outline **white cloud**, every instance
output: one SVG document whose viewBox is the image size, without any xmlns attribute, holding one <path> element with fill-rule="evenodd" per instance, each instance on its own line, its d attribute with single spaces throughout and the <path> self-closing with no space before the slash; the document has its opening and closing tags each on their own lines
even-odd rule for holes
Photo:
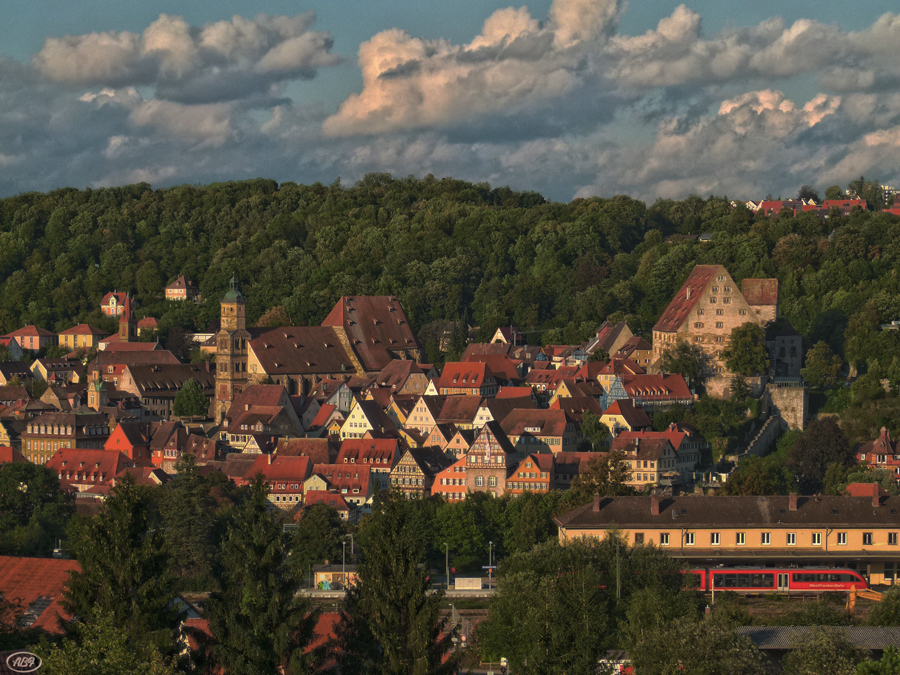
<svg viewBox="0 0 900 675">
<path fill-rule="evenodd" d="M 156 85 L 158 97 L 185 102 L 212 102 L 245 98 L 266 91 L 275 83 L 285 80 L 312 77 L 318 69 L 336 65 L 341 59 L 331 53 L 332 39 L 328 33 L 308 30 L 316 17 L 312 11 L 293 17 L 261 15 L 252 20 L 238 16 L 198 28 L 192 27 L 181 17 L 162 14 L 139 35 L 132 33 L 91 33 L 86 35 L 47 38 L 43 48 L 32 60 L 33 66 L 48 80 L 74 85 L 121 87 L 125 85 Z"/>
<path fill-rule="evenodd" d="M 183 105 L 167 101 L 149 100 L 141 103 L 134 108 L 129 117 L 130 122 L 138 127 L 153 127 L 169 135 L 186 140 L 214 146 L 221 145 L 233 137 L 234 131 L 231 126 L 231 106 L 227 104 Z"/>
</svg>

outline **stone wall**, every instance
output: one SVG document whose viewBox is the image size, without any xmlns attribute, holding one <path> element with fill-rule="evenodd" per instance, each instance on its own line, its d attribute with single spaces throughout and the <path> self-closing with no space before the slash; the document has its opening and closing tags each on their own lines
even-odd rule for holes
<svg viewBox="0 0 900 675">
<path fill-rule="evenodd" d="M 805 387 L 791 386 L 778 386 L 770 383 L 766 388 L 765 395 L 763 399 L 765 408 L 767 413 L 780 415 L 791 430 L 801 430 L 805 428 L 809 404 L 808 399 L 808 391 Z"/>
</svg>

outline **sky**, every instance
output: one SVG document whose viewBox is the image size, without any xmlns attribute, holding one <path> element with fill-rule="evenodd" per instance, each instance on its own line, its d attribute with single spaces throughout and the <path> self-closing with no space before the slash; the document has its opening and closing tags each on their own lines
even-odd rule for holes
<svg viewBox="0 0 900 675">
<path fill-rule="evenodd" d="M 369 172 L 457 178 L 536 191 L 553 200 L 626 194 L 648 201 L 698 194 L 744 199 L 794 195 L 802 184 L 823 189 L 862 176 L 900 187 L 900 13 L 886 0 L 778 2 L 771 0 L 697 0 L 687 5 L 667 0 L 547 0 L 512 6 L 498 0 L 456 0 L 452 4 L 402 0 L 332 0 L 328 2 L 172 0 L 5 1 L 0 31 L 0 196 L 65 187 L 99 187 L 145 182 L 161 187 L 263 177 L 300 183 L 351 184 Z"/>
</svg>

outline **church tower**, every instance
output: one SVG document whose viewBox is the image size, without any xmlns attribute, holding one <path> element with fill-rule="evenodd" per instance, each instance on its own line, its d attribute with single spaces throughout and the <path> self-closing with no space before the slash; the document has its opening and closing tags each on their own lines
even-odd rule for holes
<svg viewBox="0 0 900 675">
<path fill-rule="evenodd" d="M 122 308 L 122 312 L 119 319 L 119 327 L 118 334 L 119 342 L 134 342 L 137 338 L 137 322 L 130 296 L 126 295 Z"/>
<path fill-rule="evenodd" d="M 240 393 L 247 381 L 248 344 L 251 337 L 246 328 L 246 305 L 243 297 L 239 290 L 236 278 L 232 276 L 230 287 L 221 301 L 221 326 L 216 338 L 216 420 L 222 422 L 236 395 Z"/>
</svg>

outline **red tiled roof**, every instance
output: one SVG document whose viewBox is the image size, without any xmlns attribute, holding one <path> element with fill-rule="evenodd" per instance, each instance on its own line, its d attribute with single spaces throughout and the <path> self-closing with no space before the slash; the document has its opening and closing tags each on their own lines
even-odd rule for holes
<svg viewBox="0 0 900 675">
<path fill-rule="evenodd" d="M 891 454 L 897 454 L 897 442 L 893 440 L 887 428 L 882 427 L 878 438 L 861 445 L 856 451 L 858 453 Z"/>
<path fill-rule="evenodd" d="M 334 374 L 343 372 L 354 373 L 355 369 L 352 361 L 346 352 L 333 328 L 329 326 L 315 327 L 281 327 L 268 330 L 258 337 L 250 341 L 250 346 L 265 372 L 270 375 L 305 373 L 314 374 Z"/>
<path fill-rule="evenodd" d="M 308 456 L 314 464 L 325 464 L 331 462 L 337 453 L 337 449 L 331 441 L 325 438 L 297 438 L 287 439 L 283 438 L 279 440 L 274 454 L 285 456 Z"/>
<path fill-rule="evenodd" d="M 363 464 L 342 464 L 317 464 L 312 467 L 312 475 L 318 475 L 325 479 L 329 485 L 336 489 L 347 489 L 348 493 L 357 488 L 360 494 L 366 494 L 370 484 L 370 466 Z"/>
<path fill-rule="evenodd" d="M 322 323 L 322 326 L 343 326 L 352 347 L 362 362 L 364 369 L 368 372 L 380 372 L 392 359 L 391 351 L 406 350 L 419 350 L 420 346 L 398 299 L 393 296 L 343 296 Z"/>
<path fill-rule="evenodd" d="M 110 335 L 110 333 L 90 325 L 82 323 L 58 333 L 61 335 L 101 335 L 105 336 Z"/>
<path fill-rule="evenodd" d="M 720 265 L 696 265 L 680 289 L 676 294 L 653 328 L 654 331 L 671 332 L 676 332 L 688 318 L 691 310 L 695 307 L 700 297 L 717 275 L 727 274 L 724 267 Z"/>
<path fill-rule="evenodd" d="M 398 439 L 347 439 L 342 442 L 334 464 L 362 464 L 367 465 L 376 464 L 390 469 L 399 459 L 401 452 Z"/>
<path fill-rule="evenodd" d="M 641 408 L 635 406 L 631 400 L 627 399 L 623 399 L 614 402 L 604 413 L 604 415 L 618 415 L 622 417 L 630 427 L 648 427 L 652 426 L 651 422 L 645 411 Z"/>
<path fill-rule="evenodd" d="M 485 363 L 488 372 L 496 378 L 506 381 L 517 381 L 522 380 L 516 367 L 522 362 L 519 360 L 513 360 L 506 355 L 488 354 L 474 354 L 465 358 L 464 361 Z"/>
<path fill-rule="evenodd" d="M 197 287 L 196 283 L 186 279 L 184 275 L 178 277 L 175 281 L 167 286 L 165 290 L 187 289 L 188 287 L 195 288 Z"/>
<path fill-rule="evenodd" d="M 510 351 L 511 345 L 503 343 L 470 343 L 466 348 L 461 357 L 461 361 L 469 361 L 473 356 L 480 355 L 507 355 Z"/>
<path fill-rule="evenodd" d="M 253 463 L 244 475 L 244 481 L 251 481 L 258 473 L 262 473 L 267 481 L 276 481 L 280 480 L 293 481 L 301 483 L 309 477 L 312 465 L 309 457 L 303 456 L 287 456 L 275 454 L 268 455 L 257 455 Z"/>
<path fill-rule="evenodd" d="M 533 388 L 525 386 L 521 387 L 505 386 L 499 389 L 494 399 L 508 399 L 521 398 L 525 397 L 530 398 L 533 396 Z"/>
<path fill-rule="evenodd" d="M 440 423 L 467 424 L 471 424 L 476 416 L 482 400 L 479 396 L 455 395 L 447 396 L 441 409 L 436 421 Z"/>
<path fill-rule="evenodd" d="M 634 336 L 626 341 L 616 354 L 628 357 L 636 350 L 645 351 L 652 351 L 652 345 L 643 338 L 639 336 Z"/>
<path fill-rule="evenodd" d="M 63 633 L 58 624 L 59 619 L 68 620 L 69 616 L 62 608 L 60 603 L 63 598 L 63 592 L 71 572 L 81 571 L 77 561 L 51 558 L 2 557 L 0 559 L 0 594 L 9 600 L 17 600 L 26 614 L 26 618 L 33 621 L 29 627 L 55 634 Z"/>
<path fill-rule="evenodd" d="M 670 445 L 670 441 L 664 437 L 646 437 L 626 438 L 621 434 L 612 440 L 610 450 L 616 452 L 622 452 L 631 457 L 636 457 L 640 459 L 657 460 L 661 458 L 664 454 L 667 446 Z"/>
<path fill-rule="evenodd" d="M 308 490 L 304 496 L 304 506 L 309 507 L 321 503 L 328 505 L 340 512 L 350 510 L 348 505 L 340 493 L 321 490 Z M 302 515 L 302 511 L 299 511 L 298 518 Z"/>
<path fill-rule="evenodd" d="M 614 375 L 619 377 L 623 377 L 629 375 L 640 375 L 645 374 L 645 370 L 641 366 L 630 359 L 624 358 L 613 358 L 600 370 L 599 375 Z"/>
<path fill-rule="evenodd" d="M 0 465 L 8 463 L 19 462 L 23 462 L 27 461 L 20 451 L 10 446 L 0 446 Z"/>
<path fill-rule="evenodd" d="M 137 326 L 139 329 L 150 328 L 154 329 L 158 327 L 158 320 L 153 317 L 146 317 L 137 321 Z"/>
<path fill-rule="evenodd" d="M 849 496 L 858 497 L 867 497 L 886 496 L 889 494 L 878 483 L 850 483 L 845 488 L 844 493 Z"/>
<path fill-rule="evenodd" d="M 108 305 L 111 298 L 115 297 L 119 305 L 123 303 L 127 294 L 123 292 L 109 292 L 102 298 L 101 305 Z"/>
<path fill-rule="evenodd" d="M 553 410 L 549 409 L 537 410 L 518 409 L 510 412 L 500 423 L 501 427 L 507 436 L 520 436 L 527 433 L 537 437 L 561 437 L 566 429 L 566 414 L 561 410 Z M 536 427 L 539 431 L 525 431 Z"/>
<path fill-rule="evenodd" d="M 379 387 L 394 387 L 401 388 L 411 374 L 425 374 L 416 362 L 410 359 L 394 359 L 384 367 L 375 379 L 376 382 Z"/>
<path fill-rule="evenodd" d="M 27 325 L 6 335 L 6 337 L 54 337 L 57 335 L 51 331 L 35 325 Z"/>
<path fill-rule="evenodd" d="M 778 305 L 779 293 L 778 279 L 744 279 L 742 282 L 742 294 L 747 303 L 752 306 L 769 305 Z"/>
<path fill-rule="evenodd" d="M 309 429 L 316 429 L 325 425 L 331 417 L 332 413 L 336 410 L 336 406 L 331 404 L 322 404 L 311 422 L 310 421 Z"/>
<path fill-rule="evenodd" d="M 630 397 L 648 401 L 663 401 L 675 399 L 679 400 L 692 399 L 692 395 L 682 375 L 678 374 L 664 375 L 657 374 L 653 375 L 645 374 L 641 375 L 627 375 L 622 378 L 623 387 Z"/>
<path fill-rule="evenodd" d="M 446 364 L 436 385 L 439 391 L 443 388 L 480 388 L 484 383 L 485 378 L 488 374 L 486 364 L 482 362 L 466 361 L 468 362 L 451 362 Z"/>
</svg>

